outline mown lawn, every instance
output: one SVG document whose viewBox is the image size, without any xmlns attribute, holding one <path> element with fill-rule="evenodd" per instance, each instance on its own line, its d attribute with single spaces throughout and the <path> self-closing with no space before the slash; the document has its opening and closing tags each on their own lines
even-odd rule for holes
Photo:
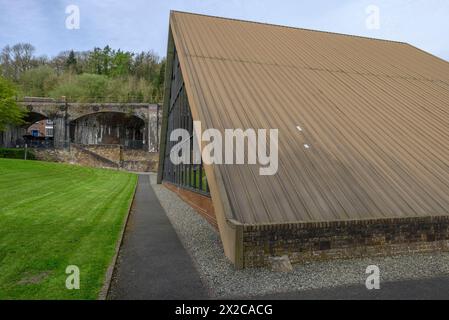
<svg viewBox="0 0 449 320">
<path fill-rule="evenodd" d="M 96 299 L 103 284 L 106 270 L 112 259 L 121 228 L 132 199 L 137 180 L 137 175 L 121 172 L 42 162 L 0 159 L 0 300 L 5 299 Z M 68 265 L 76 265 L 80 271 L 80 290 L 68 290 L 65 285 L 68 276 L 65 272 Z"/>
</svg>

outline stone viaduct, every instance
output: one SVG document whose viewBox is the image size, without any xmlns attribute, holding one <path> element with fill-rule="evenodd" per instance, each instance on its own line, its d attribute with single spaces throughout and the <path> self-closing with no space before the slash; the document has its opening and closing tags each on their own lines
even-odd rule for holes
<svg viewBox="0 0 449 320">
<path fill-rule="evenodd" d="M 160 107 L 156 104 L 134 103 L 72 103 L 45 98 L 27 98 L 19 102 L 29 111 L 25 120 L 27 124 L 20 127 L 11 127 L 0 136 L 0 145 L 7 147 L 14 147 L 18 145 L 21 139 L 26 133 L 27 126 L 47 118 L 53 122 L 53 140 L 54 148 L 59 149 L 67 148 L 72 143 L 91 145 L 100 144 L 118 144 L 135 149 L 142 149 L 149 152 L 158 152 L 160 124 Z"/>
</svg>

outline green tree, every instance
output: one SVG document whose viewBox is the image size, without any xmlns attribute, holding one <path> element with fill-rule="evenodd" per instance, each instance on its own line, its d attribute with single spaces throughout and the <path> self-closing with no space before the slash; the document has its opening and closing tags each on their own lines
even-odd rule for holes
<svg viewBox="0 0 449 320">
<path fill-rule="evenodd" d="M 4 131 L 8 125 L 19 125 L 24 123 L 23 118 L 26 114 L 26 111 L 21 108 L 16 102 L 15 97 L 17 92 L 13 84 L 4 78 L 0 76 L 0 131 Z"/>
<path fill-rule="evenodd" d="M 155 88 L 153 96 L 154 96 L 155 103 L 159 103 L 163 101 L 164 93 L 166 64 L 166 60 L 164 59 L 163 59 L 159 66 L 159 71 L 158 75 L 155 80 L 153 86 Z"/>
<path fill-rule="evenodd" d="M 105 73 L 105 70 L 103 70 L 104 63 L 103 62 L 104 58 L 102 49 L 98 48 L 94 48 L 94 50 L 89 53 L 88 60 L 87 65 L 88 63 L 88 68 L 87 72 L 100 75 Z"/>
<path fill-rule="evenodd" d="M 78 71 L 77 64 L 77 60 L 75 54 L 73 50 L 71 50 L 65 62 L 65 66 L 68 71 L 70 72 L 77 73 Z"/>
<path fill-rule="evenodd" d="M 94 102 L 98 100 L 112 102 L 162 102 L 165 72 L 165 59 L 161 60 L 153 51 L 136 53 L 119 50 L 115 50 L 108 46 L 83 52 L 65 51 L 50 59 L 43 57 L 37 57 L 33 56 L 34 46 L 27 44 L 18 44 L 11 47 L 6 45 L 0 53 L 0 75 L 16 83 L 22 95 L 30 96 L 57 97 L 66 96 L 74 101 L 90 101 Z"/>
<path fill-rule="evenodd" d="M 159 58 L 156 54 L 151 51 L 147 52 L 142 52 L 136 55 L 134 59 L 133 74 L 138 78 L 143 78 L 152 82 L 157 75 L 159 62 Z"/>
<path fill-rule="evenodd" d="M 58 78 L 53 68 L 45 65 L 35 68 L 31 69 L 23 73 L 20 79 L 19 83 L 21 84 L 22 92 L 24 96 L 47 97 L 50 91 L 56 86 L 58 82 Z"/>
<path fill-rule="evenodd" d="M 90 53 L 88 57 L 88 72 L 99 75 L 109 75 L 111 70 L 112 62 L 112 56 L 113 52 L 109 46 L 104 47 L 103 49 L 99 48 L 95 48 Z"/>
<path fill-rule="evenodd" d="M 92 74 L 85 73 L 81 75 L 72 75 L 66 76 L 64 80 L 53 90 L 50 93 L 50 97 L 59 98 L 64 95 L 69 101 L 86 102 L 100 102 L 105 101 L 105 97 L 107 96 L 108 78 L 102 75 Z"/>
<path fill-rule="evenodd" d="M 114 77 L 121 76 L 125 76 L 129 75 L 131 71 L 133 54 L 129 52 L 123 52 L 120 50 L 116 51 L 118 52 L 113 52 L 111 59 L 112 62 L 111 65 L 110 75 Z"/>
</svg>

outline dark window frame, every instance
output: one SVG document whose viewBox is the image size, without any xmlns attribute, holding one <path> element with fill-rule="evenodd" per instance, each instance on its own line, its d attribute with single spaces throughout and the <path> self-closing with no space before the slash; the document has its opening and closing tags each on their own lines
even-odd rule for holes
<svg viewBox="0 0 449 320">
<path fill-rule="evenodd" d="M 191 191 L 205 195 L 210 197 L 210 192 L 203 164 L 193 164 L 193 120 L 186 92 L 177 54 L 175 51 L 171 84 L 170 103 L 167 118 L 166 142 L 162 180 Z M 170 141 L 170 135 L 172 131 L 178 129 L 184 129 L 188 131 L 190 136 L 189 142 L 190 144 L 190 164 L 186 164 L 174 165 L 170 159 L 170 155 L 172 148 L 180 141 L 174 142 Z"/>
</svg>

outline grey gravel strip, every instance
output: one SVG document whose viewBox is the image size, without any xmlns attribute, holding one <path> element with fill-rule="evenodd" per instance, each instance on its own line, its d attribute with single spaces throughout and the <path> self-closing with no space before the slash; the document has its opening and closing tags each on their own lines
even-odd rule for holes
<svg viewBox="0 0 449 320">
<path fill-rule="evenodd" d="M 295 266 L 293 273 L 275 273 L 265 269 L 235 270 L 225 257 L 218 233 L 200 216 L 174 193 L 162 186 L 154 184 L 156 180 L 154 174 L 151 178 L 153 188 L 183 244 L 193 258 L 203 281 L 209 288 L 215 298 L 253 297 L 270 294 L 329 288 L 352 285 L 365 286 L 366 277 L 365 270 L 370 265 L 376 265 L 381 269 L 381 282 L 404 280 L 421 279 L 449 275 L 449 253 L 419 254 L 382 258 L 373 258 L 316 262 Z"/>
</svg>

